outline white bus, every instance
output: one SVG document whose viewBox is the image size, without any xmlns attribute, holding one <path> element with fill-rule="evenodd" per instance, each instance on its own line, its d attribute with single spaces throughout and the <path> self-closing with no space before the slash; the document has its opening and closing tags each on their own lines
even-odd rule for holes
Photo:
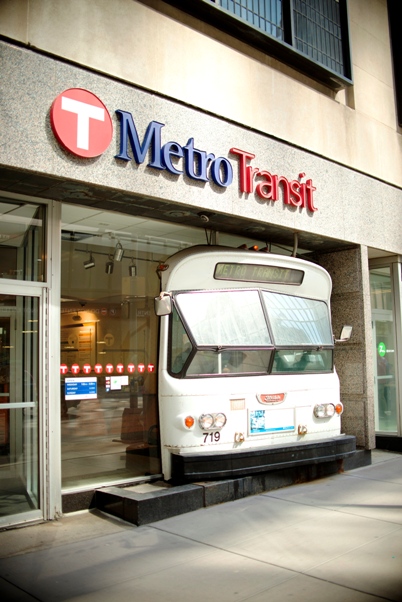
<svg viewBox="0 0 402 602">
<path fill-rule="evenodd" d="M 334 345 L 330 309 L 331 281 L 329 274 L 317 265 L 297 258 L 253 251 L 210 246 L 200 246 L 178 252 L 157 268 L 161 279 L 161 294 L 155 300 L 155 312 L 161 317 L 158 385 L 162 470 L 165 479 L 181 482 L 242 476 L 297 465 L 342 459 L 355 452 L 355 438 L 341 434 L 341 416 L 343 411 L 338 377 L 333 362 Z M 344 327 L 339 341 L 349 338 L 352 327 Z"/>
</svg>

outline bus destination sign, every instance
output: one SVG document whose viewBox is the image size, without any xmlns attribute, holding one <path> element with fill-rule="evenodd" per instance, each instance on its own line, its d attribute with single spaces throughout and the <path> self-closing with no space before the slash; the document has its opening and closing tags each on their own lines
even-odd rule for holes
<svg viewBox="0 0 402 602">
<path fill-rule="evenodd" d="M 304 271 L 300 270 L 280 267 L 255 264 L 235 263 L 217 263 L 215 267 L 214 278 L 218 280 L 229 280 L 247 282 L 260 282 L 274 284 L 301 285 L 304 275 Z"/>
</svg>

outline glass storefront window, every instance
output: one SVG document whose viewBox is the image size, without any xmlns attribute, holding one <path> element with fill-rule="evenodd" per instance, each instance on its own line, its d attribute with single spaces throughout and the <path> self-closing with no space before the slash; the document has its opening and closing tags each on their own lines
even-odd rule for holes
<svg viewBox="0 0 402 602">
<path fill-rule="evenodd" d="M 60 369 L 62 460 L 62 486 L 64 491 L 132 480 L 160 474 L 157 390 L 158 319 L 154 312 L 154 297 L 160 293 L 160 282 L 156 272 L 158 264 L 183 248 L 209 242 L 204 229 L 85 207 L 62 204 L 61 281 L 61 363 Z M 236 247 L 244 243 L 254 245 L 254 240 L 221 233 L 216 243 Z M 270 357 L 262 357 L 261 362 L 265 371 Z"/>
<path fill-rule="evenodd" d="M 392 281 L 391 266 L 371 268 L 370 273 L 370 282 L 374 354 L 375 359 L 374 366 L 375 388 L 375 424 L 377 433 L 391 433 L 396 434 L 398 429 L 396 371 L 396 357 L 394 311 L 392 288 Z"/>
<path fill-rule="evenodd" d="M 45 216 L 46 206 L 0 198 L 0 278 L 41 282 L 45 281 Z"/>
<path fill-rule="evenodd" d="M 157 360 L 158 322 L 153 309 L 153 299 L 159 292 L 159 281 L 156 271 L 160 259 L 176 251 L 174 243 L 153 237 L 139 236 L 141 220 L 126 215 L 112 214 L 75 207 L 63 206 L 62 216 L 61 309 L 61 413 L 62 449 L 62 484 L 64 489 L 128 480 L 160 473 L 157 395 Z"/>
</svg>

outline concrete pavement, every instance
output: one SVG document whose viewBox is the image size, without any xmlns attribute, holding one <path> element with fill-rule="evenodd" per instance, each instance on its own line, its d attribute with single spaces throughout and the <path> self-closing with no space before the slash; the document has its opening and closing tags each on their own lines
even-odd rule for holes
<svg viewBox="0 0 402 602">
<path fill-rule="evenodd" d="M 0 532 L 0 599 L 4 602 L 56 601 L 117 602 L 203 602 L 207 600 L 265 602 L 292 600 L 315 602 L 372 602 L 376 600 L 402 601 L 402 454 L 373 451 L 372 465 L 304 484 L 295 485 L 192 512 L 138 527 L 112 518 L 97 511 L 66 515 L 60 521 Z"/>
</svg>

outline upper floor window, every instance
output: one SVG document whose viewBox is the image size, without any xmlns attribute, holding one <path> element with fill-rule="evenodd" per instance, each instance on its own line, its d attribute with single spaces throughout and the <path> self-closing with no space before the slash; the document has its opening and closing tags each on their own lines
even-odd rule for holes
<svg viewBox="0 0 402 602">
<path fill-rule="evenodd" d="M 343 76 L 344 68 L 340 6 L 339 0 L 294 0 L 294 36 L 296 48 L 306 55 Z"/>
<path fill-rule="evenodd" d="M 398 124 L 402 128 L 402 41 L 400 33 L 400 0 L 388 0 L 387 4 L 391 39 L 391 48 L 393 63 L 395 95 Z"/>
<path fill-rule="evenodd" d="M 283 0 L 210 0 L 254 26 L 279 39 L 284 39 L 283 14 Z"/>
<path fill-rule="evenodd" d="M 302 72 L 334 89 L 339 89 L 351 84 L 351 70 L 347 11 L 347 0 L 190 0 L 165 0 L 168 2 L 215 26 L 286 63 Z"/>
</svg>

